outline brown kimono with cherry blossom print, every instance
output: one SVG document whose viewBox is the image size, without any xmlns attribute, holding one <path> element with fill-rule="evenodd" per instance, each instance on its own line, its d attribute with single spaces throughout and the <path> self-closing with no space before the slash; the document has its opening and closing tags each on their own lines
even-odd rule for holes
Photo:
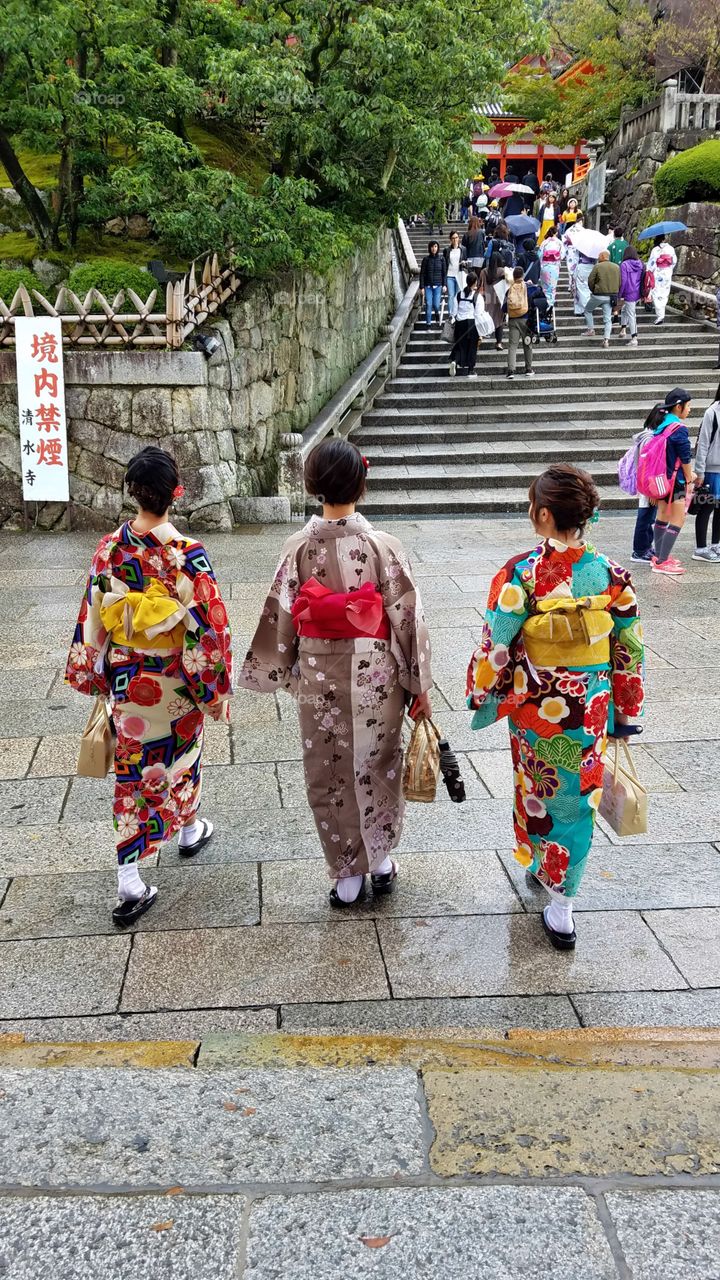
<svg viewBox="0 0 720 1280">
<path fill-rule="evenodd" d="M 404 550 L 396 539 L 376 530 L 358 513 L 334 522 L 314 516 L 304 529 L 288 539 L 254 637 L 238 679 L 239 686 L 258 692 L 288 691 L 297 698 L 307 794 L 331 878 L 336 879 L 369 872 L 381 864 L 400 839 L 403 817 L 401 732 L 406 699 L 431 689 L 430 644 L 420 600 Z M 333 592 L 347 591 L 371 582 L 380 590 L 391 629 L 389 641 L 367 638 L 328 640 L 297 636 L 290 611 L 301 587 L 313 575 Z"/>
</svg>

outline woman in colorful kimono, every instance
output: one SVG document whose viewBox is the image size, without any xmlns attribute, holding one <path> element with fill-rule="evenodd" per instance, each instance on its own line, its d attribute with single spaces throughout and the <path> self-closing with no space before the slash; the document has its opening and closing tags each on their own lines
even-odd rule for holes
<svg viewBox="0 0 720 1280">
<path fill-rule="evenodd" d="M 130 461 L 124 482 L 139 508 L 137 517 L 101 540 L 94 557 L 67 664 L 65 680 L 80 692 L 110 699 L 113 726 L 116 734 L 114 819 L 118 860 L 118 901 L 112 916 L 118 926 L 132 923 L 156 901 L 157 888 L 144 884 L 137 863 L 179 832 L 179 853 L 188 857 L 197 853 L 212 837 L 212 823 L 197 816 L 201 795 L 201 761 L 204 715 L 227 722 L 231 689 L 231 652 L 228 619 L 206 551 L 200 542 L 177 531 L 169 520 L 169 504 L 183 493 L 173 458 L 161 449 L 146 447 Z"/>
<path fill-rule="evenodd" d="M 400 840 L 403 816 L 401 731 L 406 704 L 412 703 L 411 714 L 430 714 L 430 645 L 419 595 L 403 548 L 395 538 L 375 530 L 355 509 L 365 492 L 367 462 L 350 442 L 340 438 L 323 441 L 311 454 L 305 468 L 305 488 L 322 503 L 323 511 L 286 542 L 262 615 L 238 681 L 247 689 L 265 694 L 283 689 L 297 698 L 307 794 L 330 877 L 336 882 L 330 893 L 330 905 L 342 909 L 365 896 L 368 872 L 374 894 L 391 892 L 399 867 L 389 855 Z"/>
<path fill-rule="evenodd" d="M 515 787 L 514 809 L 515 857 L 527 870 L 530 885 L 547 891 L 551 899 L 542 916 L 543 927 L 554 948 L 574 950 L 573 904 L 584 872 L 601 796 L 607 735 L 627 736 L 643 705 L 643 645 L 636 598 L 629 573 L 593 548 L 584 538 L 584 527 L 597 514 L 598 494 L 590 476 L 567 463 L 548 468 L 530 487 L 530 518 L 542 542 L 531 551 L 514 556 L 494 578 L 490 591 L 482 641 L 468 666 L 468 706 L 474 710 L 473 728 L 481 728 L 508 716 Z"/>
</svg>

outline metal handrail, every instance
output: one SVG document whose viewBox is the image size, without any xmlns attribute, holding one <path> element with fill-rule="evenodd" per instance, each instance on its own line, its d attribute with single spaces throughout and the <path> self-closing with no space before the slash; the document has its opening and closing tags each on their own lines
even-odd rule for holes
<svg viewBox="0 0 720 1280">
<path fill-rule="evenodd" d="M 387 337 L 379 342 L 302 433 L 301 455 L 304 463 L 313 448 L 330 433 L 348 435 L 365 411 L 372 406 L 375 397 L 383 388 L 387 379 L 395 374 L 399 355 L 404 347 L 404 335 L 414 314 L 419 295 L 419 270 L 416 257 L 403 220 L 398 218 L 398 234 L 407 272 L 411 278 L 400 304 L 386 328 Z"/>
</svg>

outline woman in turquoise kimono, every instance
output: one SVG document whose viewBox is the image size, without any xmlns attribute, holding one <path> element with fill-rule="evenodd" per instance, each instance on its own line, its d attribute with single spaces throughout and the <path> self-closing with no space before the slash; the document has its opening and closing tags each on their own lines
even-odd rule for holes
<svg viewBox="0 0 720 1280">
<path fill-rule="evenodd" d="M 513 557 L 495 577 L 490 590 L 482 640 L 468 667 L 468 706 L 474 711 L 473 728 L 482 728 L 507 715 L 514 772 L 515 857 L 526 868 L 532 888 L 544 887 L 551 899 L 541 918 L 549 941 L 558 949 L 574 950 L 573 904 L 584 872 L 602 792 L 607 736 L 626 736 L 643 705 L 643 653 L 642 630 L 630 574 L 584 540 L 585 525 L 596 519 L 599 496 L 590 475 L 568 464 L 551 466 L 530 486 L 530 518 L 542 542 L 532 550 Z"/>
</svg>

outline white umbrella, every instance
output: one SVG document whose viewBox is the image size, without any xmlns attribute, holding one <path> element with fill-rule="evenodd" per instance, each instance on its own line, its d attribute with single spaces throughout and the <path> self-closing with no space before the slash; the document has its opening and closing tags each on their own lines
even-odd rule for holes
<svg viewBox="0 0 720 1280">
<path fill-rule="evenodd" d="M 504 185 L 508 187 L 514 193 L 528 194 L 535 195 L 533 189 L 526 185 L 515 183 L 505 183 Z"/>
<path fill-rule="evenodd" d="M 573 248 L 578 252 L 589 258 L 599 258 L 600 253 L 606 250 L 609 242 L 608 237 L 594 230 L 587 228 L 582 228 L 573 235 L 572 240 Z"/>
</svg>

